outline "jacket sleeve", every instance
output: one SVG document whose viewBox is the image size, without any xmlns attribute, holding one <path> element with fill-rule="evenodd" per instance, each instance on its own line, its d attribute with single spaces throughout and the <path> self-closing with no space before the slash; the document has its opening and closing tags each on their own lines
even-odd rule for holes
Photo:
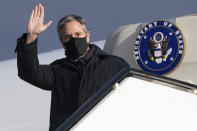
<svg viewBox="0 0 197 131">
<path fill-rule="evenodd" d="M 109 76 L 110 79 L 119 72 L 123 69 L 129 68 L 130 66 L 124 59 L 117 56 L 113 56 L 113 58 L 110 63 L 110 70 L 108 70 L 108 74 L 112 75 L 111 76 L 110 78 Z"/>
<path fill-rule="evenodd" d="M 39 63 L 37 55 L 37 40 L 29 44 L 26 44 L 26 42 L 27 34 L 23 34 L 23 36 L 19 38 L 18 38 L 16 47 L 15 52 L 17 52 L 17 59 L 18 75 L 21 79 L 33 85 L 45 90 L 51 90 L 53 85 L 53 76 L 52 69 L 51 65 L 39 65 Z"/>
</svg>

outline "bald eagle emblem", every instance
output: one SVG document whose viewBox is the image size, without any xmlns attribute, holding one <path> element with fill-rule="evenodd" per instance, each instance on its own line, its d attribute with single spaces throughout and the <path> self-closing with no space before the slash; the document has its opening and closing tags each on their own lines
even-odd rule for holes
<svg viewBox="0 0 197 131">
<path fill-rule="evenodd" d="M 156 62 L 158 64 L 162 64 L 160 63 L 165 62 L 168 57 L 171 53 L 172 52 L 172 48 L 170 48 L 167 50 L 169 38 L 168 39 L 166 35 L 165 38 L 162 32 L 156 32 L 153 37 L 154 38 L 150 38 L 147 43 L 148 43 L 149 47 L 148 52 L 147 50 L 147 55 L 150 60 Z"/>
<path fill-rule="evenodd" d="M 133 53 L 134 59 L 137 65 L 137 68 L 147 72 L 160 75 L 164 75 L 173 72 L 181 63 L 184 57 L 185 47 L 184 37 L 179 28 L 173 23 L 169 21 L 163 20 L 159 20 L 157 21 L 153 21 L 145 25 L 140 29 L 138 34 L 137 35 L 133 45 Z"/>
</svg>

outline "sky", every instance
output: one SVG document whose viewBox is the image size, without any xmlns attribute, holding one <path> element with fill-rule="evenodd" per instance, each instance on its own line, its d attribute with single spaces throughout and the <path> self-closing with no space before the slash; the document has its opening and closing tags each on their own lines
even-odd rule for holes
<svg viewBox="0 0 197 131">
<path fill-rule="evenodd" d="M 87 22 L 91 35 L 91 42 L 107 39 L 111 32 L 120 26 L 124 25 L 137 23 L 142 22 L 152 21 L 156 19 L 164 19 L 191 14 L 197 14 L 197 0 L 164 0 L 166 1 L 158 0 L 96 0 L 57 0 L 59 1 L 51 0 L 1 0 L 0 3 L 0 35 L 1 40 L 0 57 L 0 61 L 14 58 L 17 56 L 14 52 L 15 47 L 17 38 L 27 31 L 27 23 L 29 19 L 30 14 L 35 5 L 40 2 L 45 8 L 45 22 L 48 22 L 49 20 L 53 20 L 53 24 L 44 32 L 39 36 L 38 45 L 38 49 L 39 53 L 44 52 L 50 51 L 56 49 L 62 48 L 58 39 L 56 28 L 58 22 L 60 18 L 66 15 L 71 14 L 76 14 L 81 16 L 85 18 Z"/>
</svg>

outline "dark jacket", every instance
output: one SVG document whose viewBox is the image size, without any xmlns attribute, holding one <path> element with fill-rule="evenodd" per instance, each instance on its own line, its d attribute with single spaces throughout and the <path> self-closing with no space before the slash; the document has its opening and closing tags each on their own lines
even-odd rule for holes
<svg viewBox="0 0 197 131">
<path fill-rule="evenodd" d="M 17 40 L 17 45 L 16 50 L 17 54 L 18 76 L 25 81 L 44 90 L 48 90 L 52 91 L 51 96 L 51 101 L 50 124 L 50 131 L 54 130 L 56 128 L 65 120 L 81 105 L 100 88 L 113 76 L 122 69 L 129 66 L 124 60 L 118 57 L 105 54 L 101 49 L 94 45 L 90 44 L 90 49 L 87 55 L 81 59 L 77 61 L 73 61 L 65 58 L 61 59 L 55 61 L 49 65 L 39 65 L 37 54 L 37 40 L 30 44 L 25 44 L 26 40 L 26 34 L 25 34 Z"/>
</svg>

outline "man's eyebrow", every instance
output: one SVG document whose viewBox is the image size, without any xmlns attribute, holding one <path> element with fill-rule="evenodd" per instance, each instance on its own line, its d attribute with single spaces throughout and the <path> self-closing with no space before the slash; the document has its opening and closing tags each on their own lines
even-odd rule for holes
<svg viewBox="0 0 197 131">
<path fill-rule="evenodd" d="M 75 31 L 75 35 L 77 32 L 78 34 L 83 33 L 81 31 L 77 31 L 76 33 Z"/>
<path fill-rule="evenodd" d="M 63 36 L 68 38 L 73 36 L 70 34 L 66 34 Z"/>
<path fill-rule="evenodd" d="M 82 31 L 79 31 L 75 32 L 75 34 L 78 33 L 82 33 Z"/>
</svg>

